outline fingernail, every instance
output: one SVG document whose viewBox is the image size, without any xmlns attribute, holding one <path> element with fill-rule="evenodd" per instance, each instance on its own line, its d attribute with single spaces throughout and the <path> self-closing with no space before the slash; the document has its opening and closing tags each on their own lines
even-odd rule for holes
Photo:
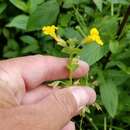
<svg viewBox="0 0 130 130">
<path fill-rule="evenodd" d="M 76 101 L 79 109 L 84 107 L 85 105 L 89 105 L 94 103 L 96 99 L 96 95 L 95 91 L 91 88 L 87 87 L 73 87 L 75 88 L 70 88 L 72 89 L 72 93 L 75 98 Z"/>
<path fill-rule="evenodd" d="M 80 60 L 79 63 L 84 69 L 85 67 L 88 73 L 89 70 L 89 65 L 84 61 Z"/>
</svg>

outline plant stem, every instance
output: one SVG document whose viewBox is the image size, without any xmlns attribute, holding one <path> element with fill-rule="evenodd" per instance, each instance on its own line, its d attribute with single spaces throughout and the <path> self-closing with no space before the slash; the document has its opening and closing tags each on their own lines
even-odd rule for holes
<svg viewBox="0 0 130 130">
<path fill-rule="evenodd" d="M 73 73 L 71 69 L 69 69 L 69 77 L 70 85 L 74 84 L 73 83 L 72 75 Z M 69 63 L 67 64 L 72 64 L 73 55 L 71 54 L 69 57 Z"/>
<path fill-rule="evenodd" d="M 80 125 L 80 130 L 82 130 L 83 118 L 85 117 L 81 116 Z"/>
<path fill-rule="evenodd" d="M 112 117 L 110 120 L 110 125 L 109 130 L 112 130 Z"/>
<path fill-rule="evenodd" d="M 112 129 L 117 130 L 125 130 L 121 128 L 116 126 L 111 126 Z M 101 127 L 103 127 L 104 124 L 98 124 L 100 123 L 96 124 Z M 110 127 L 110 125 L 107 125 L 107 127 Z"/>
<path fill-rule="evenodd" d="M 89 121 L 95 130 L 98 130 L 98 128 L 93 121 L 87 114 L 86 116 L 87 120 Z"/>
<path fill-rule="evenodd" d="M 114 14 L 114 5 L 111 1 L 111 16 L 115 15 Z"/>
<path fill-rule="evenodd" d="M 73 83 L 72 75 L 72 71 L 69 72 L 69 77 L 70 85 L 74 84 Z"/>
<path fill-rule="evenodd" d="M 127 22 L 128 18 L 130 14 L 130 4 L 127 10 L 121 23 L 122 24 L 118 24 L 120 25 L 117 32 L 117 40 L 119 38 L 122 32 L 124 27 Z"/>
<path fill-rule="evenodd" d="M 78 8 L 77 10 L 74 6 L 75 16 L 77 20 L 77 21 L 82 29 L 85 34 L 86 32 L 86 24 L 83 17 L 78 10 Z"/>
<path fill-rule="evenodd" d="M 84 37 L 86 37 L 86 35 L 83 30 L 82 30 L 80 26 L 77 26 L 76 28 L 79 33 Z"/>
<path fill-rule="evenodd" d="M 107 120 L 105 116 L 104 119 L 104 130 L 107 130 Z"/>
</svg>

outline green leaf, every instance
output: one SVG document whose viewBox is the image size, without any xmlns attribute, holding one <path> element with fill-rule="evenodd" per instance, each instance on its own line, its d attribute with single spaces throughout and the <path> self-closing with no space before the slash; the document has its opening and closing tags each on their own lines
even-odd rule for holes
<svg viewBox="0 0 130 130">
<path fill-rule="evenodd" d="M 28 20 L 28 16 L 26 15 L 19 15 L 15 17 L 14 17 L 10 23 L 5 26 L 10 27 L 14 27 L 20 29 L 26 30 L 26 28 Z"/>
<path fill-rule="evenodd" d="M 116 34 L 118 27 L 118 20 L 119 20 L 117 16 L 106 16 L 102 18 L 102 21 L 100 17 L 97 17 L 95 20 L 94 25 L 96 25 L 100 30 L 101 36 L 102 34 L 103 40 L 104 40 L 108 42 L 111 40 L 109 39 L 115 39 L 116 38 Z"/>
<path fill-rule="evenodd" d="M 29 19 L 27 27 L 29 31 L 32 31 L 40 29 L 44 26 L 47 25 L 52 24 L 56 21 L 59 11 L 59 5 L 56 0 L 52 0 L 48 1 L 44 3 L 37 7 L 37 8 L 31 15 Z"/>
<path fill-rule="evenodd" d="M 25 12 L 28 12 L 28 8 L 26 3 L 22 0 L 9 0 L 12 4 L 21 10 Z"/>
<path fill-rule="evenodd" d="M 33 37 L 28 35 L 23 35 L 25 36 L 21 36 L 20 39 L 22 42 L 26 43 L 27 46 L 23 48 L 21 52 L 22 54 L 35 53 L 38 51 L 39 47 L 38 41 Z"/>
<path fill-rule="evenodd" d="M 129 4 L 128 0 L 107 0 L 110 2 L 114 4 Z"/>
<path fill-rule="evenodd" d="M 102 9 L 103 1 L 101 0 L 93 0 L 99 10 L 102 11 Z"/>
<path fill-rule="evenodd" d="M 81 51 L 79 55 L 80 55 L 81 59 L 85 61 L 90 65 L 94 64 L 95 63 L 101 59 L 102 57 L 106 55 L 106 54 L 109 50 L 108 49 L 108 45 L 104 45 L 103 47 L 100 46 L 95 43 L 91 43 L 93 44 L 89 44 L 85 46 L 84 47 Z"/>
<path fill-rule="evenodd" d="M 40 48 L 35 44 L 31 44 L 33 45 L 30 45 L 22 49 L 21 53 L 23 54 L 34 53 L 34 54 L 38 52 L 36 51 Z"/>
<path fill-rule="evenodd" d="M 7 44 L 5 47 L 6 49 L 3 50 L 5 51 L 9 50 L 9 49 L 14 51 L 15 50 L 19 50 L 19 46 L 17 42 L 13 39 L 8 39 Z"/>
<path fill-rule="evenodd" d="M 13 39 L 8 39 L 7 44 L 4 48 L 3 52 L 4 50 L 3 57 L 8 58 L 17 57 L 19 54 L 19 46 L 17 42 Z"/>
<path fill-rule="evenodd" d="M 116 64 L 121 70 L 130 75 L 130 66 L 125 65 L 123 62 L 116 62 Z"/>
<path fill-rule="evenodd" d="M 78 39 L 78 40 L 82 38 L 80 34 L 78 33 L 80 32 L 78 32 L 72 28 L 65 28 L 64 31 L 64 36 L 69 39 Z"/>
<path fill-rule="evenodd" d="M 61 25 L 59 26 L 66 27 L 67 27 L 70 21 L 71 21 L 72 14 L 73 13 L 69 12 L 66 14 L 61 14 L 59 18 L 58 23 Z"/>
<path fill-rule="evenodd" d="M 129 49 L 124 50 L 126 51 L 123 50 L 123 52 L 118 54 L 117 56 L 116 54 L 116 59 L 118 60 L 122 60 L 130 58 L 130 53 Z"/>
<path fill-rule="evenodd" d="M 64 0 L 64 2 L 63 7 L 66 8 L 70 8 L 74 6 L 75 4 L 79 4 L 80 2 L 80 0 Z"/>
<path fill-rule="evenodd" d="M 18 56 L 19 52 L 17 51 L 8 51 L 4 53 L 3 56 L 5 58 L 13 58 Z"/>
<path fill-rule="evenodd" d="M 129 115 L 124 116 L 124 115 L 120 117 L 121 120 L 126 123 L 130 124 L 130 119 Z"/>
<path fill-rule="evenodd" d="M 117 114 L 118 100 L 118 93 L 117 89 L 112 80 L 105 80 L 105 82 L 101 84 L 100 89 L 101 98 L 104 105 L 107 111 L 112 118 Z"/>
<path fill-rule="evenodd" d="M 85 14 L 87 14 L 89 16 L 93 16 L 94 12 L 94 9 L 88 6 L 85 6 L 84 10 L 85 8 Z"/>
<path fill-rule="evenodd" d="M 128 66 L 122 62 L 120 61 L 110 61 L 107 65 L 106 67 L 109 68 L 114 66 L 118 66 L 122 71 L 129 75 L 130 75 L 130 66 Z"/>
<path fill-rule="evenodd" d="M 107 79 L 111 79 L 116 86 L 120 85 L 126 81 L 129 77 L 126 73 L 120 70 L 111 69 L 107 69 L 105 72 L 105 77 L 106 75 Z M 120 80 L 119 81 L 119 79 L 120 79 Z"/>
<path fill-rule="evenodd" d="M 127 88 L 122 90 L 123 89 L 120 90 L 119 99 L 119 104 L 120 102 L 118 110 L 121 112 L 124 112 L 127 111 L 125 112 L 129 111 L 130 105 L 130 99 L 129 101 L 130 98 L 128 86 L 129 86 L 128 84 Z M 124 85 L 124 84 L 123 83 L 123 85 Z M 125 87 L 126 87 L 126 86 L 125 85 Z M 122 97 L 123 97 L 123 98 L 122 99 Z M 120 116 L 120 115 L 119 114 L 119 116 Z"/>
<path fill-rule="evenodd" d="M 6 3 L 0 3 L 0 14 L 6 9 L 7 5 Z"/>
<path fill-rule="evenodd" d="M 7 28 L 3 28 L 3 34 L 8 40 L 10 36 L 10 33 L 8 29 Z"/>
<path fill-rule="evenodd" d="M 27 35 L 23 35 L 25 36 L 21 36 L 20 39 L 25 43 L 30 44 L 28 45 L 33 44 L 38 44 L 38 42 L 34 37 Z"/>
<path fill-rule="evenodd" d="M 45 0 L 29 0 L 28 3 L 28 9 L 30 14 L 31 14 L 35 11 L 39 4 L 43 3 Z"/>
<path fill-rule="evenodd" d="M 62 53 L 63 52 L 70 55 L 70 54 L 73 55 L 71 54 L 76 54 L 80 53 L 81 50 L 77 48 L 74 48 L 66 47 L 62 49 Z"/>
<path fill-rule="evenodd" d="M 111 52 L 114 53 L 114 54 L 119 52 L 119 42 L 117 41 L 110 41 L 109 46 Z"/>
<path fill-rule="evenodd" d="M 75 6 L 73 5 L 78 5 L 82 3 L 85 4 L 90 2 L 87 0 L 63 0 L 63 8 L 71 8 Z M 60 1 L 61 0 L 59 0 L 59 1 Z"/>
</svg>

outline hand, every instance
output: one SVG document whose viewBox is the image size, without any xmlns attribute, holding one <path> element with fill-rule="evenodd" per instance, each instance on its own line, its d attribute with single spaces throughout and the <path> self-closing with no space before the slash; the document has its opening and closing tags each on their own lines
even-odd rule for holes
<svg viewBox="0 0 130 130">
<path fill-rule="evenodd" d="M 71 118 L 77 114 L 85 105 L 89 105 L 93 103 L 96 99 L 96 95 L 93 89 L 86 87 L 71 87 L 57 90 L 49 88 L 43 83 L 46 81 L 64 79 L 68 77 L 68 72 L 66 69 L 67 59 L 48 56 L 35 55 L 37 56 L 31 56 L 0 61 L 0 108 L 1 106 L 0 113 L 0 129 L 9 130 L 9 129 L 18 130 L 58 130 L 64 129 L 65 130 L 74 130 L 74 123 L 70 122 Z M 88 72 L 89 68 L 87 64 L 81 61 L 79 67 L 73 75 L 74 78 L 78 78 L 83 76 Z"/>
</svg>

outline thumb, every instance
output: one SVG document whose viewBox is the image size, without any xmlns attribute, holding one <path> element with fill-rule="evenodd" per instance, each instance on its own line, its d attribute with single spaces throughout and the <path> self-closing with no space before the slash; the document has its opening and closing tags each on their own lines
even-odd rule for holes
<svg viewBox="0 0 130 130">
<path fill-rule="evenodd" d="M 74 87 L 72 88 L 67 88 L 59 90 L 58 90 L 54 92 L 45 99 L 39 104 L 42 111 L 44 111 L 43 116 L 44 119 L 43 123 L 47 124 L 46 130 L 59 130 L 63 128 L 71 119 L 72 117 L 78 113 L 81 109 L 82 108 L 86 105 L 89 105 L 95 102 L 96 96 L 95 92 L 92 88 L 86 87 Z M 51 126 L 50 124 L 51 122 Z"/>
<path fill-rule="evenodd" d="M 9 129 L 18 130 L 30 130 L 28 129 L 35 130 L 60 130 L 65 127 L 66 124 L 70 121 L 72 117 L 78 113 L 85 105 L 89 105 L 93 103 L 95 101 L 96 97 L 95 91 L 93 89 L 86 87 L 75 87 L 71 88 L 67 88 L 59 90 L 53 92 L 48 96 L 42 100 L 42 101 L 37 104 L 29 105 L 25 105 L 13 108 L 7 109 L 0 109 L 0 123 L 1 121 L 0 129 L 9 130 Z M 12 118 L 9 117 L 14 117 Z M 8 121 L 8 126 L 7 124 Z M 4 117 L 4 121 L 3 119 Z"/>
</svg>

